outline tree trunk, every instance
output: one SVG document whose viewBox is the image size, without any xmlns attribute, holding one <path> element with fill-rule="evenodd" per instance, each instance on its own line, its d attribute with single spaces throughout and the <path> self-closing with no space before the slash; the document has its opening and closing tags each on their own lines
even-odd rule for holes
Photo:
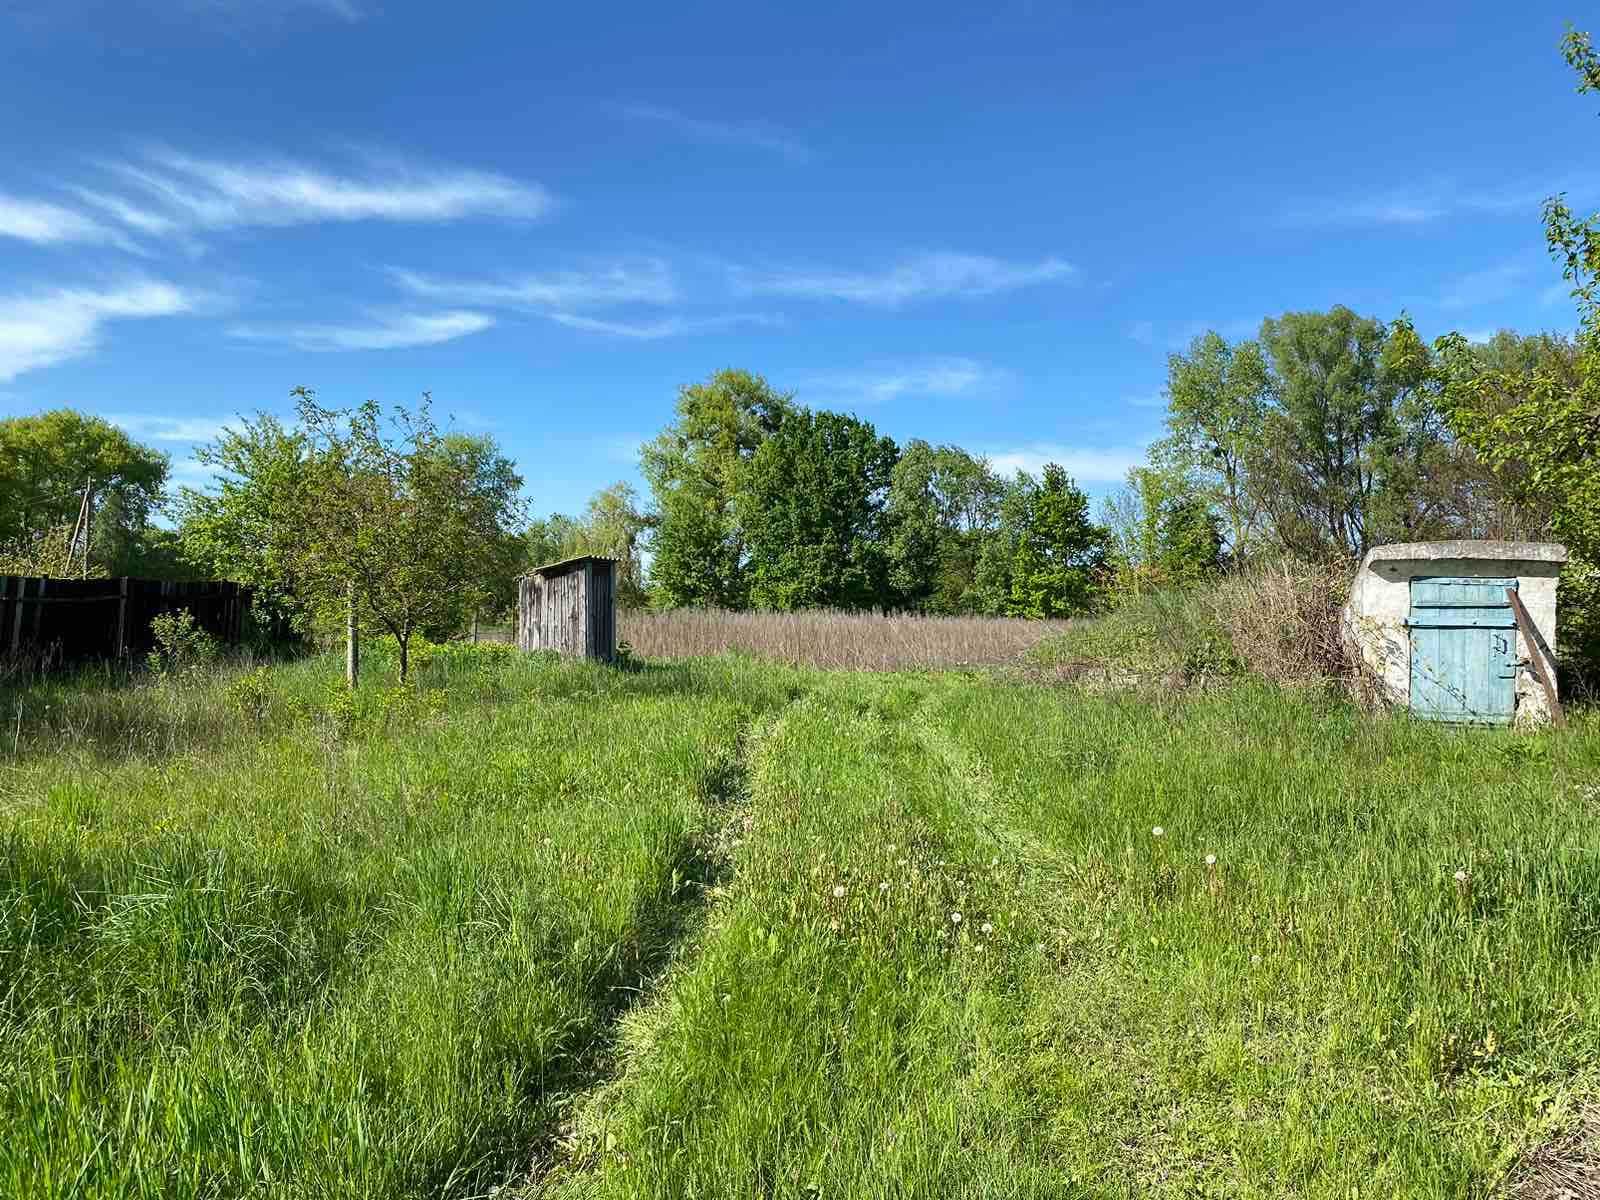
<svg viewBox="0 0 1600 1200">
<path fill-rule="evenodd" d="M 405 635 L 397 637 L 399 672 L 399 682 L 403 687 L 407 681 L 409 661 L 409 639 L 410 635 L 409 630 Z"/>
<path fill-rule="evenodd" d="M 359 630 L 357 618 L 354 586 L 352 583 L 347 590 L 347 620 L 346 677 L 347 685 L 352 691 L 357 687 L 359 674 Z"/>
</svg>

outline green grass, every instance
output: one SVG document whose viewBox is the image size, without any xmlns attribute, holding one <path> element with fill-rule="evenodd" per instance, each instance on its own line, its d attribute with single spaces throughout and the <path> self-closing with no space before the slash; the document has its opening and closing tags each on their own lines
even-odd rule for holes
<svg viewBox="0 0 1600 1200">
<path fill-rule="evenodd" d="M 1600 720 L 1582 713 L 1566 733 L 1454 732 L 1245 684 L 1186 698 L 1095 696 L 966 674 L 830 675 L 741 660 L 704 660 L 623 673 L 482 649 L 429 655 L 410 694 L 375 676 L 350 703 L 321 659 L 157 687 L 79 679 L 4 698 L 0 811 L 0 1193 L 9 1196 L 480 1196 L 497 1186 L 527 1196 L 1469 1196 L 1494 1188 L 1521 1149 L 1560 1126 L 1600 1085 Z"/>
</svg>

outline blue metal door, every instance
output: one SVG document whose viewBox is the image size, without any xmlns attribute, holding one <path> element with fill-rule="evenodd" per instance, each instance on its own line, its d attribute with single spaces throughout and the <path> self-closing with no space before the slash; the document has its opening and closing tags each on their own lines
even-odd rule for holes
<svg viewBox="0 0 1600 1200">
<path fill-rule="evenodd" d="M 1409 625 L 1411 646 L 1410 706 L 1413 713 L 1426 719 L 1465 723 L 1507 724 L 1514 715 L 1516 663 L 1515 620 L 1505 592 L 1518 586 L 1515 579 L 1420 577 L 1411 580 Z"/>
</svg>

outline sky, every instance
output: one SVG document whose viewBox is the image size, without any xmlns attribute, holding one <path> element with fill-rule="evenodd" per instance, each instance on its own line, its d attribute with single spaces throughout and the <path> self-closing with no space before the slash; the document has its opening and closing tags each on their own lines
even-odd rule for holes
<svg viewBox="0 0 1600 1200">
<path fill-rule="evenodd" d="M 1573 303 L 1543 244 L 1540 201 L 1558 191 L 1584 212 L 1600 206 L 1600 98 L 1578 95 L 1557 43 L 1578 10 L 1539 3 L 1075 4 L 536 5 L 388 0 L 0 0 L 0 416 L 71 407 L 104 416 L 172 455 L 176 483 L 203 483 L 192 449 L 240 414 L 290 412 L 289 390 L 310 386 L 327 406 L 413 403 L 424 391 L 456 429 L 493 435 L 519 463 L 536 512 L 578 511 L 595 489 L 637 476 L 637 447 L 670 420 L 677 389 L 725 367 L 749 368 L 809 405 L 854 412 L 894 438 L 961 443 L 1008 471 L 1058 460 L 1093 493 L 1114 486 L 1160 432 L 1167 356 L 1207 329 L 1246 338 L 1265 316 L 1342 304 L 1384 319 L 1409 312 L 1424 335 L 1573 328 Z"/>
</svg>

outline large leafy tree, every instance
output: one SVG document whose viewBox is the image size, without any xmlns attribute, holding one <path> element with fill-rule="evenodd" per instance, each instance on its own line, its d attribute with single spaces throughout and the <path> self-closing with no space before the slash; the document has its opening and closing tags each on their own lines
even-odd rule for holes
<svg viewBox="0 0 1600 1200">
<path fill-rule="evenodd" d="M 895 444 L 864 421 L 837 413 L 792 408 L 752 455 L 739 490 L 736 517 L 749 551 L 749 598 L 756 607 L 784 611 L 815 607 L 891 607 L 885 552 L 885 503 L 897 454 Z"/>
<path fill-rule="evenodd" d="M 290 431 L 266 415 L 226 432 L 201 457 L 221 470 L 215 493 L 185 493 L 186 530 L 191 543 L 235 567 L 236 576 L 271 586 L 328 620 L 353 612 L 362 625 L 389 633 L 397 641 L 400 679 L 408 677 L 410 641 L 419 632 L 457 629 L 493 596 L 509 531 L 520 525 L 522 479 L 491 439 L 441 433 L 432 419 L 427 396 L 415 410 L 397 408 L 386 416 L 374 402 L 349 411 L 324 408 L 307 389 L 296 389 L 298 426 Z"/>
<path fill-rule="evenodd" d="M 1393 533 L 1417 535 L 1428 522 L 1413 522 L 1411 528 L 1384 528 L 1399 513 L 1413 513 L 1420 465 L 1408 452 L 1431 445 L 1425 424 L 1429 411 L 1420 399 L 1422 376 L 1398 369 L 1394 357 L 1386 358 L 1390 332 L 1387 324 L 1339 305 L 1326 312 L 1289 313 L 1263 323 L 1261 337 L 1274 373 L 1274 400 L 1249 470 L 1280 545 L 1306 556 L 1337 553 L 1355 557 Z"/>
<path fill-rule="evenodd" d="M 1251 457 L 1259 451 L 1272 401 L 1273 381 L 1262 347 L 1252 340 L 1232 345 L 1213 331 L 1193 340 L 1186 354 L 1172 354 L 1168 361 L 1168 436 L 1160 454 L 1186 479 L 1203 490 L 1222 517 L 1230 552 L 1237 558 L 1246 554 L 1259 535 L 1264 508 L 1248 471 Z"/>
<path fill-rule="evenodd" d="M 169 467 L 166 455 L 142 445 L 105 420 L 63 408 L 39 414 L 0 420 L 0 546 L 15 563 L 34 562 L 40 573 L 60 573 L 67 569 L 66 551 L 87 487 L 93 501 L 92 542 L 89 547 L 90 569 L 101 574 L 129 574 L 149 559 L 150 517 L 162 500 Z"/>
<path fill-rule="evenodd" d="M 1019 471 L 1001 502 L 999 526 L 982 551 L 975 584 L 983 611 L 996 615 L 1036 618 L 1073 616 L 1090 611 L 1101 601 L 1107 572 L 1108 532 L 1090 519 L 1088 498 L 1061 466 L 1048 463 L 1040 479 Z"/>
<path fill-rule="evenodd" d="M 982 541 L 996 524 L 1004 485 L 984 460 L 950 444 L 937 447 L 917 438 L 903 448 L 892 471 L 886 508 L 888 586 L 896 607 L 949 614 L 967 610 L 974 600 L 970 594 Z"/>
<path fill-rule="evenodd" d="M 703 383 L 683 387 L 678 395 L 675 421 L 641 450 L 641 469 L 651 489 L 653 525 L 651 583 L 655 601 L 665 607 L 697 605 L 743 608 L 751 596 L 745 534 L 740 524 L 737 502 L 750 461 L 794 409 L 791 396 L 776 391 L 761 377 L 745 371 L 723 369 Z"/>
</svg>

